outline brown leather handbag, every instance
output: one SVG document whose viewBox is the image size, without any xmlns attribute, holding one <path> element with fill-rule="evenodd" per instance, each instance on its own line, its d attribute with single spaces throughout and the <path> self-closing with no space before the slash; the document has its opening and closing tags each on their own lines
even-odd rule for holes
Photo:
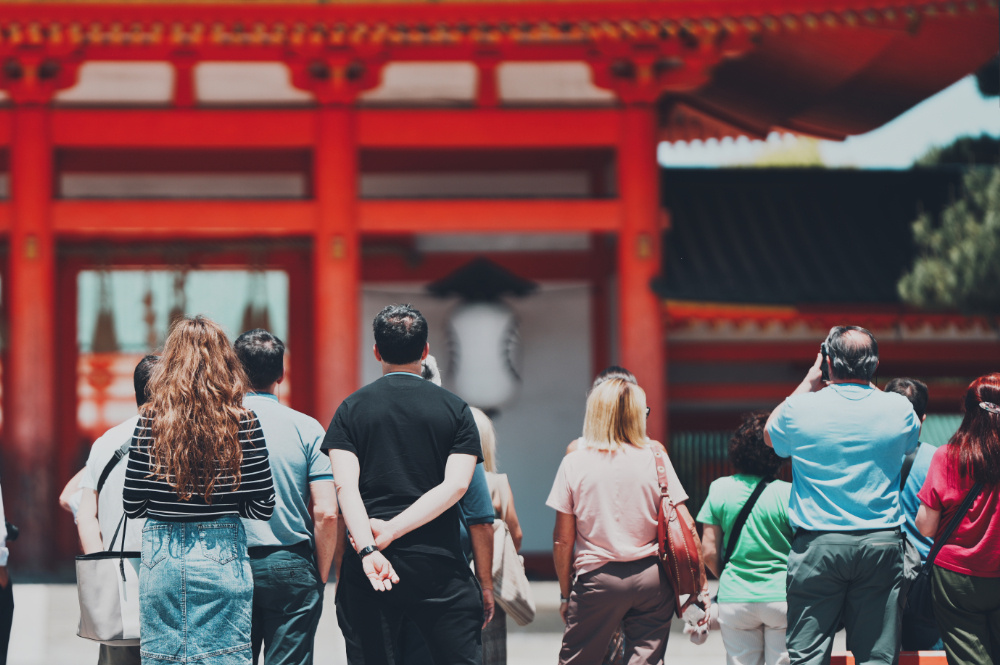
<svg viewBox="0 0 1000 665">
<path fill-rule="evenodd" d="M 675 612 L 679 618 L 692 603 L 706 610 L 703 600 L 699 598 L 706 581 L 705 568 L 699 553 L 699 547 L 691 528 L 681 519 L 676 506 L 670 497 L 666 469 L 667 460 L 665 450 L 654 447 L 653 451 L 661 494 L 657 522 L 657 535 L 660 563 L 671 582 L 676 599 Z"/>
</svg>

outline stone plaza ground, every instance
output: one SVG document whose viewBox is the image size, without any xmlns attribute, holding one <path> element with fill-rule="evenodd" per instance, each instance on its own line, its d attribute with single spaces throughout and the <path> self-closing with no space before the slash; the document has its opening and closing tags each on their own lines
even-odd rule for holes
<svg viewBox="0 0 1000 665">
<path fill-rule="evenodd" d="M 93 665 L 97 659 L 97 645 L 76 636 L 79 608 L 75 586 L 66 584 L 15 584 L 15 614 L 8 660 L 8 665 Z M 510 665 L 556 665 L 561 640 L 562 623 L 558 613 L 558 585 L 553 582 L 534 582 L 533 586 L 538 612 L 536 620 L 524 629 L 509 621 L 508 657 Z M 725 653 L 719 633 L 713 631 L 704 645 L 693 645 L 681 631 L 682 623 L 677 619 L 671 625 L 671 636 L 665 660 L 666 664 L 703 665 L 720 665 L 725 662 Z M 316 665 L 341 665 L 346 663 L 343 640 L 336 623 L 334 608 L 334 586 L 330 585 L 325 596 L 324 610 L 316 642 Z M 842 632 L 835 643 L 835 652 L 845 649 Z"/>
</svg>

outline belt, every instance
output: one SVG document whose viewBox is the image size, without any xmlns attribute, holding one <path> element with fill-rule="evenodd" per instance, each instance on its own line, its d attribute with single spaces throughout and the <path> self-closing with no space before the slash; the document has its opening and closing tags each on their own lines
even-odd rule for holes
<svg viewBox="0 0 1000 665">
<path fill-rule="evenodd" d="M 795 535 L 802 534 L 835 534 L 861 536 L 870 535 L 880 533 L 888 533 L 901 534 L 901 527 L 897 526 L 896 527 L 862 530 L 811 530 L 799 528 L 795 531 Z"/>
<path fill-rule="evenodd" d="M 305 556 L 311 556 L 313 549 L 311 541 L 306 540 L 290 545 L 267 545 L 248 547 L 247 551 L 250 558 L 262 558 L 278 552 L 291 552 L 301 554 Z"/>
</svg>

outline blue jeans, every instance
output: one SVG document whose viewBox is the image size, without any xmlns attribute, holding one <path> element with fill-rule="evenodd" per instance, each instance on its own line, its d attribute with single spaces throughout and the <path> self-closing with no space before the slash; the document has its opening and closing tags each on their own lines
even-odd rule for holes
<svg viewBox="0 0 1000 665">
<path fill-rule="evenodd" d="M 143 665 L 175 665 L 189 663 L 204 665 L 251 665 L 251 622 L 253 582 L 246 546 L 245 532 L 238 516 L 227 516 L 213 521 L 199 522 L 179 522 L 148 519 L 143 530 L 142 563 L 140 570 L 140 611 L 141 657 Z"/>
</svg>

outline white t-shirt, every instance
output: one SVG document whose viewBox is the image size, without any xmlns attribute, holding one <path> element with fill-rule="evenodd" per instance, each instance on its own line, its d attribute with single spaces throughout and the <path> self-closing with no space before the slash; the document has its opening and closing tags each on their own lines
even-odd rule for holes
<svg viewBox="0 0 1000 665">
<path fill-rule="evenodd" d="M 110 429 L 93 444 L 80 484 L 80 488 L 96 491 L 98 482 L 103 471 L 115 453 L 123 444 L 130 442 L 139 419 L 137 415 Z M 127 453 L 109 475 L 98 497 L 98 518 L 105 550 L 110 547 L 112 538 L 124 513 L 123 502 L 123 492 L 127 462 Z M 123 525 L 125 532 L 125 550 L 130 551 L 140 551 L 142 543 L 142 530 L 145 519 L 129 519 L 127 526 Z M 115 546 L 116 551 L 121 547 L 121 535 Z"/>
<path fill-rule="evenodd" d="M 614 453 L 581 448 L 565 456 L 560 465 L 551 491 L 546 503 L 555 510 L 576 516 L 576 528 L 574 570 L 576 574 L 586 573 L 612 561 L 623 562 L 640 560 L 657 554 L 657 520 L 660 492 L 652 447 L 627 447 Z M 674 503 L 681 503 L 688 498 L 668 458 L 666 465 L 669 492 Z"/>
</svg>

